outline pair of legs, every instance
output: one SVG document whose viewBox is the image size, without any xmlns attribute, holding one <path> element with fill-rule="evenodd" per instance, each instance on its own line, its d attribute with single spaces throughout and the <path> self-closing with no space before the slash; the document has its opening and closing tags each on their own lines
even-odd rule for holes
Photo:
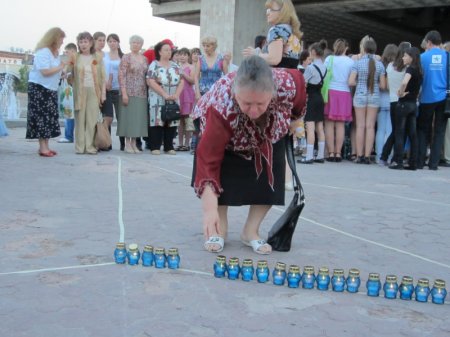
<svg viewBox="0 0 450 337">
<path fill-rule="evenodd" d="M 355 107 L 356 129 L 356 153 L 358 157 L 363 157 L 369 158 L 373 147 L 375 135 L 375 124 L 379 107 L 367 106 L 365 107 Z"/>
<path fill-rule="evenodd" d="M 192 136 L 192 131 L 186 131 L 187 127 L 187 118 L 190 118 L 188 117 L 183 117 L 180 119 L 180 123 L 178 129 L 179 146 L 182 147 L 189 148 L 190 144 L 191 134 Z"/>
<path fill-rule="evenodd" d="M 417 167 L 422 168 L 425 163 L 426 152 L 428 140 L 431 139 L 431 151 L 428 166 L 433 169 L 437 169 L 438 164 L 441 156 L 441 152 L 444 142 L 445 132 L 447 124 L 447 118 L 444 114 L 445 106 L 445 100 L 439 102 L 427 104 L 421 103 L 419 107 L 419 115 L 417 119 L 418 152 L 418 160 Z M 433 122 L 433 116 L 434 118 L 434 125 Z"/>
<path fill-rule="evenodd" d="M 324 159 L 324 150 L 325 136 L 323 124 L 323 121 L 313 122 L 315 121 L 306 121 L 307 143 L 307 151 L 306 160 L 310 160 L 313 159 L 314 146 L 315 140 L 315 134 L 317 131 L 318 143 L 319 147 L 317 157 L 316 159 Z"/>
<path fill-rule="evenodd" d="M 390 112 L 391 128 L 391 132 L 387 139 L 386 140 L 384 145 L 382 151 L 380 159 L 386 162 L 391 152 L 394 147 L 395 141 L 395 133 L 396 129 L 395 118 L 395 113 L 397 102 L 391 102 L 390 105 Z M 394 156 L 395 158 L 395 154 L 394 152 Z"/>
<path fill-rule="evenodd" d="M 125 137 L 125 152 L 130 153 L 140 153 L 143 152 L 139 150 L 136 143 L 136 138 L 130 137 Z"/>
<path fill-rule="evenodd" d="M 337 158 L 341 157 L 341 153 L 344 140 L 345 136 L 345 121 L 335 121 L 326 119 L 325 122 L 325 136 L 329 157 L 337 157 Z"/>
<path fill-rule="evenodd" d="M 39 154 L 48 154 L 55 155 L 56 153 L 56 152 L 50 149 L 49 146 L 49 139 L 47 138 L 39 138 Z"/>
<path fill-rule="evenodd" d="M 403 153 L 405 141 L 405 129 L 408 130 L 408 134 L 410 141 L 410 146 L 409 167 L 415 170 L 417 163 L 417 145 L 416 122 L 416 102 L 412 101 L 410 102 L 398 103 L 397 108 L 395 126 L 396 124 L 395 139 L 395 155 L 394 160 L 396 163 L 395 167 L 399 168 L 403 167 Z"/>
<path fill-rule="evenodd" d="M 377 117 L 377 121 L 376 142 L 375 140 L 376 148 L 376 154 L 377 162 L 380 160 L 382 153 L 383 148 L 385 143 L 392 132 L 392 125 L 391 118 L 390 109 L 385 107 L 380 107 Z"/>
<path fill-rule="evenodd" d="M 260 226 L 263 220 L 271 207 L 270 205 L 250 205 L 248 215 L 243 229 L 241 235 L 241 240 L 248 242 L 255 240 L 260 240 L 259 231 Z M 228 206 L 218 205 L 218 210 L 220 222 L 220 229 L 223 234 L 225 240 L 228 228 Z M 215 252 L 221 248 L 218 244 L 214 243 L 204 244 L 206 249 L 211 252 Z M 262 253 L 267 253 L 271 252 L 271 247 L 267 244 L 260 246 L 259 251 Z M 218 236 L 218 233 L 213 233 L 212 237 L 213 236 Z"/>
<path fill-rule="evenodd" d="M 164 127 L 160 126 L 155 126 L 149 127 L 149 143 L 151 151 L 160 150 L 162 144 L 164 144 L 164 152 L 174 151 L 173 141 L 177 127 L 170 127 L 166 124 Z"/>
</svg>

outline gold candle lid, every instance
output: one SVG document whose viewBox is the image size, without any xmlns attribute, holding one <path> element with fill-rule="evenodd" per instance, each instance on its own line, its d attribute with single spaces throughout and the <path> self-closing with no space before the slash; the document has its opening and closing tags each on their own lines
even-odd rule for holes
<svg viewBox="0 0 450 337">
<path fill-rule="evenodd" d="M 314 267 L 312 266 L 305 266 L 304 269 L 304 273 L 308 275 L 314 274 Z"/>
<path fill-rule="evenodd" d="M 351 268 L 349 271 L 349 276 L 352 277 L 359 277 L 360 273 L 360 271 L 359 270 L 355 268 Z"/>
<path fill-rule="evenodd" d="M 253 260 L 251 259 L 244 259 L 242 263 L 242 266 L 249 267 L 253 267 Z"/>
<path fill-rule="evenodd" d="M 168 249 L 168 255 L 173 256 L 178 255 L 178 248 L 172 248 Z"/>
<path fill-rule="evenodd" d="M 329 275 L 329 268 L 327 267 L 320 267 L 318 273 L 320 275 Z"/>
<path fill-rule="evenodd" d="M 289 273 L 294 274 L 299 274 L 300 272 L 300 267 L 296 265 L 291 265 L 289 268 Z"/>
<path fill-rule="evenodd" d="M 219 264 L 225 264 L 226 262 L 226 257 L 222 255 L 218 255 L 216 258 L 216 262 Z"/>
<path fill-rule="evenodd" d="M 129 250 L 132 251 L 137 251 L 138 249 L 138 245 L 134 243 L 129 245 Z"/>
<path fill-rule="evenodd" d="M 229 264 L 230 266 L 234 266 L 239 265 L 239 258 L 235 257 L 233 257 L 229 259 Z"/>
<path fill-rule="evenodd" d="M 402 279 L 401 283 L 404 285 L 408 285 L 413 284 L 413 278 L 410 276 L 403 276 Z"/>
<path fill-rule="evenodd" d="M 397 276 L 393 275 L 387 275 L 386 278 L 386 282 L 393 283 L 397 282 Z"/>
<path fill-rule="evenodd" d="M 439 288 L 445 288 L 445 280 L 440 279 L 436 279 L 434 282 L 434 287 Z"/>
<path fill-rule="evenodd" d="M 285 271 L 286 269 L 286 264 L 282 262 L 277 262 L 275 268 L 277 270 L 281 271 Z"/>
<path fill-rule="evenodd" d="M 419 278 L 417 285 L 421 287 L 428 287 L 429 285 L 429 280 L 425 278 L 421 278 L 420 280 Z"/>
<path fill-rule="evenodd" d="M 380 274 L 378 273 L 369 273 L 369 280 L 372 281 L 379 281 L 380 279 Z"/>
<path fill-rule="evenodd" d="M 126 246 L 124 242 L 120 242 L 116 244 L 116 248 L 119 249 L 125 249 L 125 245 Z"/>
<path fill-rule="evenodd" d="M 264 269 L 262 268 L 267 268 L 268 266 L 268 262 L 265 260 L 259 260 L 257 263 L 257 268 Z"/>
<path fill-rule="evenodd" d="M 342 269 L 334 269 L 333 271 L 333 275 L 336 276 L 343 276 L 344 274 L 344 270 Z"/>
<path fill-rule="evenodd" d="M 165 248 L 157 247 L 154 250 L 154 254 L 163 255 L 165 254 Z"/>
<path fill-rule="evenodd" d="M 143 250 L 146 252 L 153 252 L 153 246 L 149 245 L 145 245 Z"/>
</svg>

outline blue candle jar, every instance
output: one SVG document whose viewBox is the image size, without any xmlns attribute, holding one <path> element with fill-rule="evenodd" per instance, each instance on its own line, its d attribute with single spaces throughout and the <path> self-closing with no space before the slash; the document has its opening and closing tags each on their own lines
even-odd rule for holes
<svg viewBox="0 0 450 337">
<path fill-rule="evenodd" d="M 216 261 L 213 267 L 214 271 L 214 276 L 218 278 L 226 277 L 225 276 L 227 268 L 226 261 L 226 257 L 222 255 L 218 255 L 216 259 Z"/>
<path fill-rule="evenodd" d="M 228 267 L 227 272 L 228 270 L 228 279 L 233 280 L 235 280 L 239 278 L 240 268 L 239 264 L 239 260 L 237 257 L 233 257 L 229 259 Z"/>
<path fill-rule="evenodd" d="M 445 298 L 447 294 L 447 292 L 445 288 L 445 281 L 440 279 L 436 279 L 432 290 L 431 293 L 432 298 L 432 302 L 436 304 L 444 304 Z"/>
<path fill-rule="evenodd" d="M 403 276 L 402 279 L 399 289 L 400 297 L 400 299 L 405 300 L 411 300 L 414 292 L 413 278 L 409 276 Z"/>
<path fill-rule="evenodd" d="M 328 267 L 320 267 L 319 270 L 316 280 L 317 285 L 317 289 L 320 290 L 325 291 L 329 289 L 330 280 L 329 271 Z"/>
<path fill-rule="evenodd" d="M 313 289 L 316 277 L 315 276 L 314 267 L 312 266 L 305 266 L 303 270 L 302 279 L 302 288 L 307 289 Z"/>
<path fill-rule="evenodd" d="M 256 274 L 257 280 L 260 283 L 264 283 L 268 281 L 270 272 L 268 266 L 268 264 L 266 260 L 261 260 L 257 262 Z"/>
<path fill-rule="evenodd" d="M 360 272 L 359 270 L 355 268 L 351 268 L 349 271 L 349 273 L 346 281 L 347 287 L 347 291 L 351 293 L 357 293 L 359 289 L 360 283 Z"/>
<path fill-rule="evenodd" d="M 179 253 L 177 248 L 171 248 L 168 250 L 167 257 L 167 265 L 169 269 L 178 269 L 180 266 L 180 258 Z"/>
<path fill-rule="evenodd" d="M 152 266 L 154 262 L 154 260 L 153 247 L 150 245 L 145 245 L 143 250 L 142 257 L 142 265 L 147 267 L 148 266 Z"/>
<path fill-rule="evenodd" d="M 249 282 L 249 281 L 253 280 L 254 269 L 253 264 L 253 260 L 251 259 L 244 259 L 242 263 L 241 272 L 241 276 L 243 281 Z"/>
<path fill-rule="evenodd" d="M 295 265 L 291 265 L 289 268 L 287 276 L 288 287 L 291 288 L 298 288 L 300 283 L 301 277 L 300 269 L 299 266 Z"/>
<path fill-rule="evenodd" d="M 429 280 L 425 278 L 420 278 L 422 279 L 419 279 L 417 284 L 415 288 L 415 293 L 416 301 L 421 302 L 427 302 L 430 294 L 429 281 Z"/>
<path fill-rule="evenodd" d="M 281 262 L 277 262 L 272 274 L 273 284 L 281 286 L 284 285 L 286 278 L 286 264 Z"/>
<path fill-rule="evenodd" d="M 386 278 L 384 285 L 383 284 L 384 297 L 390 299 L 396 299 L 398 290 L 397 277 L 398 276 L 392 275 L 387 275 Z"/>
<path fill-rule="evenodd" d="M 119 264 L 125 264 L 126 262 L 127 255 L 127 251 L 125 247 L 125 243 L 117 243 L 116 247 L 114 251 L 114 258 L 116 263 Z"/>
<path fill-rule="evenodd" d="M 379 296 L 380 291 L 381 287 L 380 276 L 378 273 L 369 273 L 369 277 L 367 283 L 366 281 L 367 294 L 368 296 L 375 297 Z"/>
<path fill-rule="evenodd" d="M 138 265 L 139 263 L 140 256 L 140 252 L 137 244 L 130 244 L 129 246 L 127 255 L 128 259 L 128 264 L 131 265 Z"/>
<path fill-rule="evenodd" d="M 160 247 L 158 247 L 154 249 L 154 259 L 155 267 L 159 269 L 165 268 L 166 266 L 166 260 L 165 249 Z"/>
<path fill-rule="evenodd" d="M 345 288 L 346 282 L 345 283 L 344 270 L 342 269 L 334 269 L 333 272 L 333 276 L 331 280 L 332 290 L 336 292 L 343 292 Z"/>
</svg>

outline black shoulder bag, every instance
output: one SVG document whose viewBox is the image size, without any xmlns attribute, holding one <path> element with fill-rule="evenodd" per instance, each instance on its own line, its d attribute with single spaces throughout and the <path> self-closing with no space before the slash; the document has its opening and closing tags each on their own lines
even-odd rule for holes
<svg viewBox="0 0 450 337">
<path fill-rule="evenodd" d="M 163 122 L 167 122 L 169 123 L 173 121 L 179 120 L 181 118 L 180 109 L 179 105 L 174 101 L 169 100 L 165 100 L 165 104 L 161 108 L 161 119 Z M 170 95 L 171 82 L 169 82 L 169 93 Z"/>
<path fill-rule="evenodd" d="M 267 242 L 271 245 L 273 250 L 286 252 L 290 250 L 293 235 L 300 215 L 305 205 L 305 195 L 299 178 L 296 171 L 293 148 L 293 136 L 287 135 L 285 139 L 287 161 L 294 178 L 294 196 L 290 204 L 278 220 L 274 224 L 269 232 Z"/>
</svg>

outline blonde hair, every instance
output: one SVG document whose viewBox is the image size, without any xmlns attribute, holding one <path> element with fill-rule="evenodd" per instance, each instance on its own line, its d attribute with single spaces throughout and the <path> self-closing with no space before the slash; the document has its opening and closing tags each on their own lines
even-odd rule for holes
<svg viewBox="0 0 450 337">
<path fill-rule="evenodd" d="M 202 38 L 201 42 L 202 46 L 204 44 L 209 44 L 213 46 L 215 50 L 217 47 L 217 38 L 216 38 L 212 36 L 207 36 L 203 38 Z"/>
<path fill-rule="evenodd" d="M 48 30 L 37 44 L 35 49 L 36 51 L 43 48 L 48 48 L 52 50 L 56 51 L 58 47 L 58 41 L 62 36 L 62 38 L 66 37 L 66 35 L 62 29 L 58 27 L 55 27 Z"/>
<path fill-rule="evenodd" d="M 267 0 L 265 4 L 265 8 L 271 8 L 271 5 L 274 3 L 278 4 L 281 8 L 279 18 L 275 24 L 289 24 L 292 28 L 293 34 L 301 40 L 303 34 L 300 30 L 301 24 L 296 13 L 295 8 L 291 0 Z"/>
</svg>

